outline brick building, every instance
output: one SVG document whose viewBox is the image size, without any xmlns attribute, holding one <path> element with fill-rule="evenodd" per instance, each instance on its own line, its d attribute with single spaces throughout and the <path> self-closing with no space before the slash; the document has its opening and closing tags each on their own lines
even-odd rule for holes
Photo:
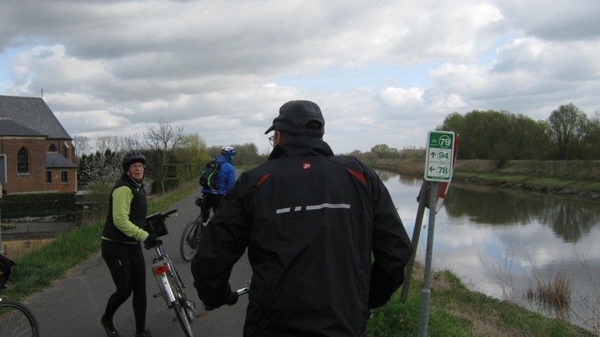
<svg viewBox="0 0 600 337">
<path fill-rule="evenodd" d="M 0 154 L 6 155 L 7 182 L 2 186 L 4 191 L 9 194 L 26 193 L 61 192 L 77 192 L 75 153 L 71 138 L 42 98 L 5 96 L 0 95 Z"/>
</svg>

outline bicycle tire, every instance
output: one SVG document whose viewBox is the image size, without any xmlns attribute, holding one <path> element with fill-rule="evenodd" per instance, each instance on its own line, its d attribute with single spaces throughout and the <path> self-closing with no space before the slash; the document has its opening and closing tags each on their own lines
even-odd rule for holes
<svg viewBox="0 0 600 337">
<path fill-rule="evenodd" d="M 0 336 L 4 337 L 23 336 L 39 337 L 39 326 L 36 318 L 32 311 L 24 305 L 19 302 L 3 299 L 0 298 Z"/>
<path fill-rule="evenodd" d="M 180 253 L 183 260 L 187 262 L 191 261 L 197 250 L 198 246 L 199 234 L 198 229 L 202 227 L 201 220 L 193 220 L 188 223 L 184 228 L 180 241 Z M 195 232 L 198 237 L 196 239 L 194 236 Z"/>
<path fill-rule="evenodd" d="M 169 285 L 175 297 L 175 299 L 171 304 L 172 309 L 174 310 L 178 321 L 184 332 L 187 337 L 193 337 L 193 333 L 191 327 L 191 321 L 188 316 L 187 309 L 182 305 L 182 301 L 186 306 L 185 298 L 185 294 L 178 284 L 174 277 L 172 273 L 168 273 L 167 277 Z"/>
</svg>

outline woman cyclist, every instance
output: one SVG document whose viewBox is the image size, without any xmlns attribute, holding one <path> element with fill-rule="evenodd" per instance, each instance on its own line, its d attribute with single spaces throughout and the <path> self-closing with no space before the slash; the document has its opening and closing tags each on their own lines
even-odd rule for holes
<svg viewBox="0 0 600 337">
<path fill-rule="evenodd" d="M 135 318 L 136 332 L 135 337 L 146 337 L 151 335 L 145 326 L 147 301 L 146 294 L 146 277 L 145 262 L 141 246 L 142 241 L 147 248 L 153 248 L 160 240 L 154 235 L 150 234 L 144 230 L 147 207 L 147 201 L 143 185 L 144 172 L 146 161 L 145 157 L 140 151 L 130 151 L 123 157 L 122 164 L 124 172 L 114 186 L 110 196 L 106 220 L 102 235 L 101 251 L 117 290 L 109 297 L 104 314 L 101 319 L 101 323 L 109 337 L 121 337 L 120 333 L 116 330 L 113 324 L 113 317 L 118 308 L 133 294 L 132 304 Z"/>
</svg>

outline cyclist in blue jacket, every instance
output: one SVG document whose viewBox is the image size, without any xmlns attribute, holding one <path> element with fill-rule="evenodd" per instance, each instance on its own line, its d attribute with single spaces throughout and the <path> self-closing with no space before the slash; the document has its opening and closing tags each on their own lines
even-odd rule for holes
<svg viewBox="0 0 600 337">
<path fill-rule="evenodd" d="M 214 213 L 224 195 L 233 185 L 235 181 L 235 169 L 232 162 L 236 154 L 235 150 L 231 145 L 226 145 L 221 150 L 221 154 L 217 159 L 220 165 L 217 181 L 217 185 L 220 189 L 211 189 L 203 186 L 200 191 L 203 195 L 202 211 L 203 213 L 203 224 L 205 227 L 210 215 L 210 209 Z"/>
</svg>

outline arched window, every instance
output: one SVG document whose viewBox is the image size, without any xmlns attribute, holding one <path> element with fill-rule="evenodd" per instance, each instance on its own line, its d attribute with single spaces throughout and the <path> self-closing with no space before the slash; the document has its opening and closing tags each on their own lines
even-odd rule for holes
<svg viewBox="0 0 600 337">
<path fill-rule="evenodd" d="M 57 146 L 53 143 L 52 143 L 49 148 L 49 152 L 56 152 L 58 151 Z"/>
<path fill-rule="evenodd" d="M 20 174 L 24 174 L 29 173 L 29 155 L 27 151 L 23 146 L 18 152 L 17 155 L 17 173 Z"/>
</svg>

